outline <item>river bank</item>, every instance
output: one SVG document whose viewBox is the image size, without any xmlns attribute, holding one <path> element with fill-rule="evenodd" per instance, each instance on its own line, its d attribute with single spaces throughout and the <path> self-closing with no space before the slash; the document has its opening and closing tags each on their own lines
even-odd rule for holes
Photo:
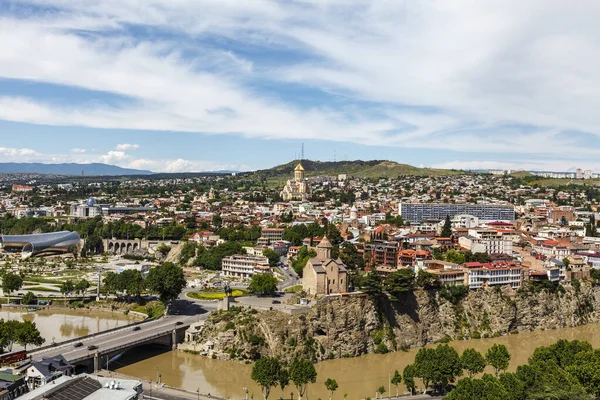
<svg viewBox="0 0 600 400">
<path fill-rule="evenodd" d="M 247 387 L 256 399 L 261 398 L 260 390 L 250 378 L 252 365 L 233 361 L 220 360 L 182 352 L 173 351 L 165 352 L 157 348 L 147 347 L 133 353 L 126 353 L 118 363 L 117 372 L 148 381 L 156 381 L 158 373 L 165 384 L 190 391 L 195 391 L 200 387 L 200 392 L 228 398 L 244 398 L 243 388 Z M 328 378 L 336 379 L 340 387 L 333 398 L 342 398 L 343 393 L 349 393 L 348 400 L 359 399 L 374 395 L 375 389 L 380 386 L 388 387 L 388 374 L 392 374 L 397 368 L 401 373 L 405 366 L 413 362 L 418 348 L 384 354 L 369 354 L 358 357 L 329 360 L 318 362 L 315 366 L 318 374 L 316 383 L 309 385 L 310 398 L 330 398 L 323 382 Z M 595 348 L 600 347 L 600 324 L 592 323 L 579 327 L 521 333 L 485 339 L 456 340 L 449 343 L 460 353 L 467 348 L 474 348 L 484 354 L 494 343 L 505 344 L 512 355 L 508 371 L 514 371 L 518 365 L 526 363 L 536 347 L 550 345 L 560 339 L 589 341 Z M 280 389 L 274 389 L 272 396 L 277 399 L 281 393 Z M 288 387 L 285 391 L 287 399 L 292 388 Z M 404 393 L 405 389 L 401 384 L 400 393 Z M 422 387 L 421 380 L 417 380 L 418 387 Z M 491 367 L 484 372 L 492 373 Z"/>
<path fill-rule="evenodd" d="M 416 290 L 400 294 L 393 301 L 384 295 L 374 296 L 360 295 L 328 298 L 321 301 L 306 315 L 290 315 L 275 311 L 259 311 L 234 306 L 228 311 L 215 312 L 207 319 L 196 340 L 187 344 L 187 348 L 194 348 L 212 358 L 248 362 L 263 356 L 273 356 L 288 361 L 300 355 L 315 362 L 377 353 L 381 354 L 421 347 L 429 344 L 449 341 L 514 335 L 519 333 L 580 326 L 600 321 L 600 312 L 594 308 L 600 301 L 600 287 L 593 286 L 589 282 L 561 285 L 554 290 L 541 290 L 531 285 L 515 291 L 509 287 L 484 289 L 466 293 L 462 296 L 454 296 L 442 291 Z"/>
<path fill-rule="evenodd" d="M 24 309 L 8 309 L 4 306 L 0 311 L 0 318 L 7 320 L 30 321 L 35 323 L 42 336 L 46 341 L 43 345 L 48 345 L 54 342 L 59 342 L 126 326 L 144 319 L 144 317 L 132 314 L 126 314 L 120 311 L 63 308 L 45 309 L 34 311 L 28 311 Z M 15 344 L 12 350 L 20 350 L 21 348 Z M 34 347 L 28 347 L 28 350 L 36 348 Z"/>
</svg>

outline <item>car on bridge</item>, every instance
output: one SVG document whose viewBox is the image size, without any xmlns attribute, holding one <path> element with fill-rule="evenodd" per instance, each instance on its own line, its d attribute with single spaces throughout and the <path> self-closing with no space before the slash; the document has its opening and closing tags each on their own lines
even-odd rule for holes
<svg viewBox="0 0 600 400">
<path fill-rule="evenodd" d="M 78 347 L 82 347 L 83 345 L 83 343 L 81 342 L 77 342 L 75 343 L 74 343 L 73 347 L 78 348 Z"/>
<path fill-rule="evenodd" d="M 94 345 L 91 345 L 86 348 L 89 350 L 94 350 L 98 349 L 98 346 Z"/>
<path fill-rule="evenodd" d="M 132 331 L 138 331 L 142 328 L 140 326 L 137 326 L 133 327 Z"/>
</svg>

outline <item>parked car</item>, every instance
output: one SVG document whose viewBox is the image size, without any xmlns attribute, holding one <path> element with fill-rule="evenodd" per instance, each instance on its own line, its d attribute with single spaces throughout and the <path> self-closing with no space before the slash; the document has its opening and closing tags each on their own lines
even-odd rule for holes
<svg viewBox="0 0 600 400">
<path fill-rule="evenodd" d="M 98 349 L 98 346 L 94 345 L 91 345 L 86 348 L 89 350 L 94 350 Z"/>
<path fill-rule="evenodd" d="M 83 346 L 83 343 L 81 342 L 77 342 L 72 345 L 76 348 Z"/>
<path fill-rule="evenodd" d="M 281 304 L 281 301 L 277 300 L 272 300 L 272 304 Z"/>
<path fill-rule="evenodd" d="M 179 321 L 178 321 L 174 324 L 177 325 L 183 325 L 183 322 Z"/>
<path fill-rule="evenodd" d="M 136 331 L 138 331 L 142 328 L 140 326 L 136 326 L 131 330 Z"/>
</svg>

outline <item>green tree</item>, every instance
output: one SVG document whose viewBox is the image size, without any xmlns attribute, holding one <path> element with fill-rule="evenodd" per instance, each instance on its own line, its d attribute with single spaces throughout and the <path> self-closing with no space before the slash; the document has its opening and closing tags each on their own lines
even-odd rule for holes
<svg viewBox="0 0 600 400">
<path fill-rule="evenodd" d="M 380 275 L 376 272 L 372 271 L 364 275 L 360 276 L 356 283 L 360 287 L 363 292 L 370 294 L 381 294 L 383 287 Z"/>
<path fill-rule="evenodd" d="M 156 251 L 164 257 L 170 252 L 171 248 L 170 246 L 163 242 L 157 247 Z"/>
<path fill-rule="evenodd" d="M 265 400 L 269 397 L 272 388 L 277 386 L 279 383 L 279 378 L 281 369 L 281 365 L 278 359 L 269 357 L 263 357 L 256 361 L 252 369 L 251 377 L 260 387 Z"/>
<path fill-rule="evenodd" d="M 396 398 L 398 398 L 399 394 L 398 387 L 402 380 L 402 377 L 398 370 L 395 370 L 393 375 L 390 381 L 392 385 L 394 385 L 396 388 Z"/>
<path fill-rule="evenodd" d="M 439 280 L 435 274 L 429 272 L 421 269 L 416 277 L 416 286 L 421 287 L 427 289 L 436 288 L 440 288 L 441 284 Z"/>
<path fill-rule="evenodd" d="M 63 282 L 60 287 L 60 291 L 63 295 L 65 299 L 69 295 L 74 292 L 75 288 L 75 286 L 74 282 L 70 279 Z"/>
<path fill-rule="evenodd" d="M 267 257 L 269 264 L 270 267 L 273 268 L 277 266 L 280 257 L 278 253 L 273 250 L 269 248 L 263 250 L 263 256 Z"/>
<path fill-rule="evenodd" d="M 440 236 L 446 238 L 451 237 L 452 231 L 452 226 L 451 221 L 449 215 L 447 215 L 442 229 L 441 234 Z"/>
<path fill-rule="evenodd" d="M 386 391 L 385 386 L 381 385 L 383 386 L 378 387 L 376 392 L 380 395 L 382 399 L 383 397 L 383 393 L 384 395 Z"/>
<path fill-rule="evenodd" d="M 280 370 L 278 378 L 279 387 L 281 388 L 283 394 L 284 389 L 288 386 L 290 381 L 289 372 L 287 369 L 282 367 Z"/>
<path fill-rule="evenodd" d="M 119 286 L 120 284 L 120 279 L 119 274 L 118 274 L 114 272 L 108 272 L 105 276 L 103 280 L 104 289 L 109 293 L 116 293 L 121 290 Z"/>
<path fill-rule="evenodd" d="M 490 348 L 489 348 L 486 354 L 486 359 L 487 363 L 493 367 L 495 372 L 496 378 L 501 370 L 507 370 L 511 357 L 509 352 L 505 345 L 499 344 L 495 344 Z"/>
<path fill-rule="evenodd" d="M 22 302 L 26 305 L 31 305 L 36 304 L 38 303 L 38 299 L 33 292 L 29 291 L 23 296 Z"/>
<path fill-rule="evenodd" d="M 290 379 L 294 384 L 298 391 L 298 399 L 301 400 L 305 394 L 309 383 L 315 383 L 316 381 L 317 373 L 311 361 L 304 359 L 300 359 L 296 358 L 292 363 L 290 369 Z"/>
<path fill-rule="evenodd" d="M 214 215 L 213 215 L 211 223 L 212 223 L 212 225 L 218 228 L 219 227 L 221 227 L 222 223 L 222 218 L 220 215 L 216 214 Z"/>
<path fill-rule="evenodd" d="M 16 342 L 20 345 L 26 350 L 28 345 L 40 346 L 46 341 L 41 335 L 34 322 L 25 320 L 19 323 L 16 334 Z"/>
<path fill-rule="evenodd" d="M 329 392 L 329 400 L 331 400 L 334 392 L 338 389 L 338 384 L 336 380 L 334 379 L 328 378 L 325 382 L 324 384 L 326 388 Z"/>
<path fill-rule="evenodd" d="M 2 278 L 2 288 L 3 292 L 7 295 L 9 303 L 10 301 L 10 295 L 12 292 L 20 290 L 23 285 L 23 279 L 19 275 L 12 273 L 5 273 Z"/>
<path fill-rule="evenodd" d="M 391 273 L 387 275 L 384 282 L 384 286 L 387 291 L 394 296 L 413 290 L 415 282 L 415 274 L 411 269 L 407 268 L 400 268 L 399 270 Z"/>
<path fill-rule="evenodd" d="M 445 257 L 446 261 L 451 262 L 457 264 L 463 264 L 465 261 L 465 257 L 464 253 L 453 249 L 446 251 Z"/>
<path fill-rule="evenodd" d="M 430 348 L 420 348 L 417 353 L 415 357 L 414 364 L 414 376 L 418 377 L 422 379 L 423 385 L 426 389 L 428 388 L 430 383 L 434 380 L 435 376 L 435 364 L 437 363 L 435 350 Z"/>
<path fill-rule="evenodd" d="M 139 270 L 133 269 L 129 269 L 123 271 L 119 276 L 119 282 L 118 286 L 121 290 L 125 290 L 128 296 L 134 296 L 138 299 L 145 287 L 145 283 L 143 278 Z"/>
<path fill-rule="evenodd" d="M 272 273 L 259 273 L 257 274 L 253 274 L 251 278 L 250 283 L 248 287 L 248 291 L 255 294 L 261 294 L 261 295 L 273 293 L 277 291 L 277 280 Z"/>
<path fill-rule="evenodd" d="M 467 348 L 469 349 L 465 349 L 461 356 L 461 363 L 463 368 L 468 371 L 469 378 L 471 378 L 476 374 L 481 373 L 485 369 L 486 363 L 485 359 L 481 353 L 472 348 Z"/>
<path fill-rule="evenodd" d="M 454 348 L 446 344 L 442 344 L 435 349 L 434 358 L 435 362 L 433 365 L 433 376 L 432 381 L 438 389 L 438 392 L 445 393 L 447 385 L 453 382 L 458 376 L 462 375 L 462 368 L 459 355 Z"/>
<path fill-rule="evenodd" d="M 444 399 L 449 400 L 505 400 L 509 397 L 504 387 L 492 376 L 493 380 L 465 378 L 460 380 L 456 386 Z"/>
<path fill-rule="evenodd" d="M 81 279 L 74 284 L 74 291 L 81 294 L 85 294 L 85 293 L 90 286 L 90 284 L 88 280 L 86 279 Z"/>
<path fill-rule="evenodd" d="M 503 386 L 507 393 L 507 400 L 521 400 L 525 398 L 525 384 L 519 380 L 515 373 L 502 373 L 499 378 L 499 383 Z"/>
<path fill-rule="evenodd" d="M 186 281 L 183 270 L 181 268 L 170 262 L 166 262 L 158 266 L 151 268 L 146 279 L 146 285 L 151 292 L 158 294 L 160 301 L 166 303 L 177 298 L 185 287 L 186 285 Z"/>
<path fill-rule="evenodd" d="M 359 269 L 363 269 L 365 266 L 365 261 L 354 245 L 350 242 L 344 242 L 341 246 L 340 257 L 343 263 L 350 269 L 354 270 Z"/>
<path fill-rule="evenodd" d="M 9 320 L 5 321 L 0 319 L 0 324 L 2 324 L 2 333 L 5 338 L 5 343 L 8 348 L 8 352 L 12 352 L 13 347 L 14 343 L 16 343 L 19 338 L 19 331 L 21 327 L 21 322 L 14 320 Z"/>
<path fill-rule="evenodd" d="M 185 242 L 180 252 L 179 259 L 179 261 L 180 265 L 185 266 L 188 262 L 190 259 L 194 259 L 196 255 L 197 247 L 198 247 L 196 243 L 194 242 Z"/>
</svg>

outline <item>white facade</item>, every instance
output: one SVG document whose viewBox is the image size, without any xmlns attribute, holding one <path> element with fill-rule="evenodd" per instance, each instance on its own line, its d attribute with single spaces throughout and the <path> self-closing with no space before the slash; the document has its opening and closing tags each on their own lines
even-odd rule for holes
<svg viewBox="0 0 600 400">
<path fill-rule="evenodd" d="M 253 274 L 263 272 L 270 272 L 270 269 L 267 257 L 260 255 L 233 255 L 222 259 L 222 271 L 224 276 L 250 278 Z"/>
<path fill-rule="evenodd" d="M 521 268 L 517 267 L 510 267 L 508 268 L 476 268 L 468 270 L 468 284 L 470 289 L 477 289 L 488 286 L 509 285 L 513 288 L 519 288 L 521 285 Z"/>
</svg>

